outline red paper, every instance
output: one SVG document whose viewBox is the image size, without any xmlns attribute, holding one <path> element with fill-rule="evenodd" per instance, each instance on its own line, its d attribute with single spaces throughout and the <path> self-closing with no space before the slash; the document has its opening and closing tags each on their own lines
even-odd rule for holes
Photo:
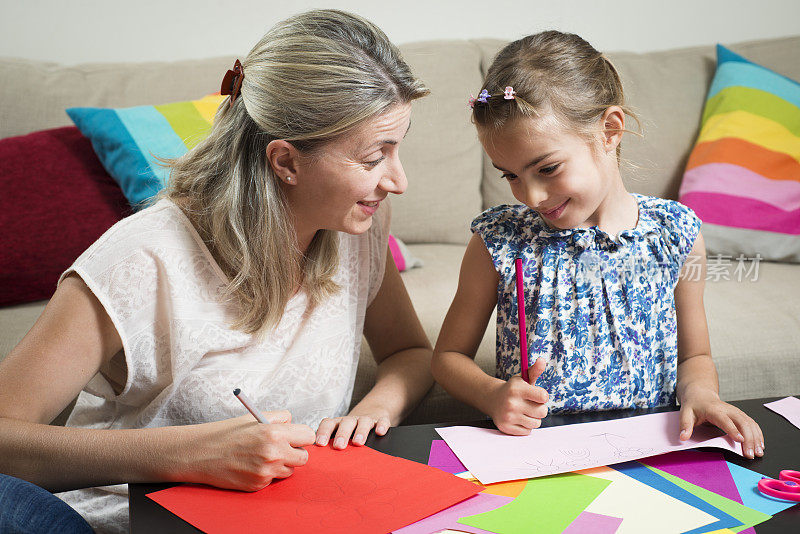
<svg viewBox="0 0 800 534">
<path fill-rule="evenodd" d="M 309 447 L 309 462 L 296 470 L 290 478 L 275 481 L 263 490 L 251 493 L 215 488 L 210 486 L 187 484 L 147 494 L 150 498 L 191 524 L 209 534 L 253 532 L 258 530 L 271 532 L 386 533 L 410 524 L 453 505 L 481 491 L 482 487 L 435 468 L 381 453 L 366 447 L 348 447 L 344 450 L 313 446 Z"/>
</svg>

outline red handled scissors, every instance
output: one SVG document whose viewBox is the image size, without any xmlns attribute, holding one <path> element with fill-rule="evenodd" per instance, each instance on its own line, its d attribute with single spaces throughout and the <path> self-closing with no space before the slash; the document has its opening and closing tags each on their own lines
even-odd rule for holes
<svg viewBox="0 0 800 534">
<path fill-rule="evenodd" d="M 758 488 L 760 492 L 766 495 L 786 500 L 796 501 L 800 502 L 800 472 L 792 470 L 782 470 L 779 475 L 779 480 L 763 478 L 758 482 Z"/>
</svg>

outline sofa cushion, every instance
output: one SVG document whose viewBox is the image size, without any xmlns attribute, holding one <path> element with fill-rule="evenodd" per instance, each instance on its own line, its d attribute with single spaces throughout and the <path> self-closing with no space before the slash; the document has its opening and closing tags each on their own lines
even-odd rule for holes
<svg viewBox="0 0 800 534">
<path fill-rule="evenodd" d="M 726 400 L 793 395 L 800 392 L 800 293 L 800 265 L 773 262 L 737 261 L 724 259 L 720 262 L 724 269 L 714 269 L 707 280 L 704 299 L 709 329 L 712 355 L 718 371 L 721 397 Z M 712 257 L 709 264 L 715 264 Z"/>
<path fill-rule="evenodd" d="M 49 298 L 55 289 L 58 277 L 86 248 L 111 226 L 129 212 L 129 207 L 119 188 L 105 171 L 95 155 L 89 142 L 75 127 L 64 127 L 0 140 L 0 219 L 0 226 L 3 230 L 0 245 L 0 306 Z"/>
<path fill-rule="evenodd" d="M 179 158 L 209 135 L 216 110 L 225 97 L 217 94 L 191 101 L 113 109 L 89 107 L 68 108 L 66 112 L 80 130 L 91 142 L 97 155 L 106 169 L 117 182 L 131 205 L 139 207 L 163 188 L 167 182 L 169 168 L 163 165 L 164 160 Z"/>
<path fill-rule="evenodd" d="M 718 45 L 717 70 L 707 97 L 699 135 L 689 159 L 680 189 L 680 201 L 693 209 L 702 220 L 707 252 L 754 256 L 759 253 L 763 259 L 800 262 L 800 84 L 752 62 Z"/>
<path fill-rule="evenodd" d="M 415 103 L 410 131 L 400 150 L 402 160 L 408 179 L 407 192 L 392 200 L 393 210 L 392 231 L 407 243 L 453 243 L 466 244 L 469 238 L 468 222 L 482 210 L 480 188 L 482 170 L 482 156 L 477 137 L 469 121 L 469 113 L 463 89 L 481 83 L 480 52 L 474 44 L 466 41 L 437 41 L 424 43 L 416 43 L 400 46 L 401 52 L 412 70 L 431 90 L 431 94 Z"/>
</svg>

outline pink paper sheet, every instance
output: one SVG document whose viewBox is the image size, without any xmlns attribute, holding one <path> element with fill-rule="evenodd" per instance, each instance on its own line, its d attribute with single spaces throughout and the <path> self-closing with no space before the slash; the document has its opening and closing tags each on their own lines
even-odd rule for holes
<svg viewBox="0 0 800 534">
<path fill-rule="evenodd" d="M 618 529 L 623 519 L 584 511 L 563 531 L 563 534 L 614 534 Z"/>
<path fill-rule="evenodd" d="M 783 399 L 764 404 L 764 406 L 787 419 L 791 424 L 800 429 L 800 399 L 793 397 L 788 397 Z"/>
<path fill-rule="evenodd" d="M 453 474 L 467 471 L 466 467 L 462 464 L 456 456 L 443 440 L 433 440 L 431 446 L 429 457 L 428 465 L 432 466 Z"/>
<path fill-rule="evenodd" d="M 452 529 L 477 534 L 492 534 L 488 531 L 456 522 L 462 517 L 483 513 L 499 508 L 512 501 L 513 498 L 484 493 L 480 493 L 457 504 L 428 517 L 400 529 L 394 531 L 394 534 L 428 534 L 447 529 Z"/>
<path fill-rule="evenodd" d="M 465 466 L 481 483 L 488 484 L 503 481 L 537 477 L 607 465 L 673 451 L 701 447 L 717 447 L 742 454 L 741 445 L 727 437 L 723 437 L 719 429 L 703 426 L 696 428 L 691 439 L 683 442 L 678 439 L 680 429 L 679 412 L 675 411 L 620 419 L 537 429 L 527 436 L 510 436 L 495 430 L 463 426 L 445 427 L 436 429 Z"/>
</svg>

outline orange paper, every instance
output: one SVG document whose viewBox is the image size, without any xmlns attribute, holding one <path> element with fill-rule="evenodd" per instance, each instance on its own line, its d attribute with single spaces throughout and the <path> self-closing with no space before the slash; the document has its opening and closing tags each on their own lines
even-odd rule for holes
<svg viewBox="0 0 800 534">
<path fill-rule="evenodd" d="M 515 498 L 521 493 L 528 481 L 526 480 L 519 480 L 517 481 L 502 482 L 486 485 L 483 493 L 487 493 L 501 496 L 505 496 Z"/>
<path fill-rule="evenodd" d="M 259 530 L 272 532 L 385 533 L 410 524 L 453 505 L 481 491 L 482 487 L 432 467 L 381 453 L 367 447 L 350 446 L 343 450 L 313 446 L 308 447 L 309 462 L 296 470 L 290 478 L 275 481 L 260 491 L 250 493 L 191 484 L 182 485 L 148 494 L 151 499 L 206 533 L 241 533 Z"/>
</svg>

